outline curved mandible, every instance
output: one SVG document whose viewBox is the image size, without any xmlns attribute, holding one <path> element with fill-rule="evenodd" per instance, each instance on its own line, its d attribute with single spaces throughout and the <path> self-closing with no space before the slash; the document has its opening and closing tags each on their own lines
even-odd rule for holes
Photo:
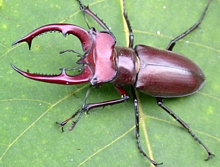
<svg viewBox="0 0 220 167">
<path fill-rule="evenodd" d="M 78 26 L 71 24 L 65 24 L 60 23 L 56 24 L 51 24 L 45 25 L 41 27 L 36 29 L 27 35 L 20 39 L 14 42 L 12 45 L 15 45 L 22 42 L 27 42 L 29 47 L 29 51 L 31 48 L 31 44 L 33 39 L 38 36 L 44 33 L 48 32 L 57 31 L 61 32 L 65 37 L 67 33 L 68 34 L 71 34 L 76 36 L 80 40 L 82 45 L 83 51 L 86 51 L 90 46 L 92 42 L 92 38 L 88 31 Z"/>
<path fill-rule="evenodd" d="M 43 82 L 51 83 L 62 84 L 68 85 L 79 84 L 85 83 L 90 81 L 93 75 L 93 73 L 91 69 L 87 66 L 85 65 L 83 70 L 80 74 L 73 76 L 69 76 L 71 75 L 66 74 L 66 69 L 64 68 L 60 69 L 61 71 L 61 73 L 60 74 L 50 75 L 39 74 L 27 72 L 25 72 L 19 69 L 12 64 L 11 65 L 12 67 L 15 71 L 29 79 L 35 80 Z"/>
</svg>

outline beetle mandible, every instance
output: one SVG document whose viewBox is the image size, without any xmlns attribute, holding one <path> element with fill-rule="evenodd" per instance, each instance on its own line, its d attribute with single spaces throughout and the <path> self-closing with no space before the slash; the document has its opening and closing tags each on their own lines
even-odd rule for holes
<svg viewBox="0 0 220 167">
<path fill-rule="evenodd" d="M 116 38 L 103 21 L 90 10 L 88 6 L 84 6 L 81 0 L 78 0 L 83 15 L 88 14 L 103 27 L 106 31 L 98 31 L 94 28 L 92 28 L 88 31 L 76 25 L 70 24 L 49 24 L 36 29 L 24 37 L 14 42 L 12 46 L 22 42 L 27 42 L 30 50 L 32 41 L 36 36 L 49 31 L 56 31 L 61 32 L 65 37 L 68 33 L 74 35 L 80 40 L 84 53 L 77 62 L 82 70 L 80 74 L 72 76 L 66 74 L 66 70 L 74 70 L 78 68 L 67 69 L 63 68 L 61 69 L 61 73 L 57 75 L 43 75 L 23 71 L 12 65 L 13 69 L 25 77 L 35 80 L 45 82 L 70 85 L 90 82 L 91 85 L 86 94 L 84 102 L 81 108 L 72 115 L 72 116 L 61 123 L 55 122 L 63 128 L 68 122 L 79 114 L 78 118 L 73 122 L 69 130 L 73 129 L 81 117 L 83 112 L 87 112 L 93 108 L 120 103 L 127 101 L 129 97 L 123 87 L 129 84 L 134 105 L 135 116 L 136 136 L 138 148 L 144 157 L 145 157 L 155 166 L 162 164 L 156 162 L 146 155 L 141 146 L 139 130 L 139 122 L 138 101 L 135 93 L 135 89 L 156 98 L 158 106 L 160 107 L 169 114 L 185 128 L 198 143 L 202 145 L 208 154 L 207 160 L 214 156 L 214 155 L 209 149 L 190 129 L 188 125 L 173 112 L 163 104 L 163 99 L 187 96 L 195 93 L 203 86 L 205 79 L 204 73 L 202 71 L 196 64 L 187 58 L 177 53 L 171 52 L 177 41 L 181 39 L 196 29 L 201 23 L 212 0 L 210 0 L 204 10 L 199 20 L 194 25 L 171 41 L 165 50 L 159 49 L 144 45 L 136 45 L 134 49 L 133 46 L 134 38 L 131 25 L 129 21 L 125 6 L 125 2 L 123 0 L 123 15 L 129 31 L 129 46 L 125 47 L 115 46 L 116 42 Z M 86 101 L 90 91 L 90 87 L 98 87 L 107 82 L 112 83 L 122 98 L 113 100 L 95 103 L 91 103 L 87 104 Z M 65 50 L 60 53 L 69 52 L 79 53 L 73 50 Z M 89 28 L 88 23 L 85 18 L 85 20 Z"/>
</svg>

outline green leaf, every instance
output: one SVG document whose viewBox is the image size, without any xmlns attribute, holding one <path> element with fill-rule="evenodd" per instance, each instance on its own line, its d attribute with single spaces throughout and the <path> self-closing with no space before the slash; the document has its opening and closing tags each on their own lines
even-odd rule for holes
<svg viewBox="0 0 220 167">
<path fill-rule="evenodd" d="M 78 57 L 69 52 L 59 56 L 59 51 L 73 49 L 82 53 L 79 41 L 71 35 L 65 38 L 59 33 L 53 33 L 41 36 L 34 40 L 30 52 L 26 43 L 20 44 L 12 47 L 11 43 L 27 34 L 38 27 L 46 24 L 63 22 L 75 24 L 88 29 L 79 8 L 78 4 L 75 0 L 63 1 L 54 0 L 28 1 L 0 1 L 0 58 L 1 68 L 0 77 L 1 81 L 0 112 L 1 116 L 0 121 L 0 166 L 141 166 L 150 166 L 150 162 L 140 154 L 136 144 L 135 133 L 133 104 L 131 100 L 122 104 L 106 107 L 102 109 L 93 109 L 89 115 L 84 114 L 72 133 L 67 130 L 71 124 L 66 125 L 64 134 L 55 122 L 61 122 L 81 108 L 89 84 L 70 86 L 42 83 L 27 79 L 19 75 L 11 68 L 10 62 L 24 70 L 28 69 L 32 72 L 49 73 L 59 73 L 59 68 L 64 67 L 70 68 L 75 66 Z M 185 55 L 197 63 L 203 70 L 207 78 L 204 87 L 193 95 L 187 97 L 172 99 L 165 99 L 164 104 L 174 111 L 177 115 L 190 125 L 192 130 L 207 146 L 216 156 L 207 162 L 203 160 L 208 157 L 206 151 L 170 116 L 157 106 L 155 98 L 147 96 L 141 93 L 138 94 L 140 115 L 140 128 L 142 146 L 146 153 L 157 162 L 164 162 L 163 166 L 176 167 L 211 167 L 218 166 L 220 161 L 220 111 L 219 107 L 220 101 L 220 65 L 220 40 L 219 36 L 220 22 L 219 1 L 213 0 L 203 22 L 197 30 L 178 42 L 174 49 L 174 51 Z M 207 0 L 184 1 L 164 0 L 126 0 L 126 6 L 135 37 L 135 44 L 144 44 L 165 49 L 171 39 L 182 33 L 197 21 L 207 4 Z M 85 5 L 90 5 L 91 10 L 99 16 L 111 29 L 117 39 L 117 45 L 127 46 L 127 29 L 122 16 L 122 1 L 84 0 Z M 119 98 L 119 96 L 111 84 L 106 84 L 98 89 L 92 89 L 87 102 L 97 102 Z M 95 21 L 87 16 L 90 26 L 102 30 Z"/>
</svg>

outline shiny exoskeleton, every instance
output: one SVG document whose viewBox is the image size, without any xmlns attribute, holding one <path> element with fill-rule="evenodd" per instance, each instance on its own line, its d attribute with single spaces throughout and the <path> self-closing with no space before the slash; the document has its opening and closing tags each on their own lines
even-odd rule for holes
<svg viewBox="0 0 220 167">
<path fill-rule="evenodd" d="M 102 20 L 97 17 L 88 7 L 84 6 L 80 0 L 78 0 L 80 8 L 84 15 L 87 14 L 94 18 L 106 31 L 98 31 L 94 28 L 92 28 L 88 31 L 76 25 L 70 24 L 51 24 L 43 26 L 33 31 L 24 37 L 13 43 L 13 45 L 23 42 L 27 42 L 30 50 L 32 41 L 36 36 L 49 31 L 59 31 L 65 36 L 69 34 L 75 35 L 80 40 L 84 53 L 77 62 L 80 66 L 80 67 L 69 69 L 62 68 L 60 74 L 56 75 L 41 75 L 23 71 L 12 65 L 12 68 L 25 77 L 35 80 L 45 82 L 70 85 L 90 82 L 91 86 L 96 87 L 108 82 L 112 83 L 121 96 L 121 98 L 113 100 L 95 103 L 86 104 L 86 100 L 89 94 L 90 88 L 88 89 L 83 106 L 69 118 L 61 123 L 56 123 L 62 126 L 62 131 L 65 124 L 79 114 L 78 118 L 73 122 L 69 130 L 72 130 L 81 117 L 84 111 L 88 112 L 90 109 L 120 103 L 127 101 L 129 97 L 123 87 L 129 85 L 131 89 L 131 94 L 133 99 L 135 114 L 136 136 L 138 147 L 141 153 L 155 166 L 162 164 L 163 163 L 157 163 L 148 157 L 143 150 L 140 143 L 139 124 L 138 101 L 135 93 L 135 89 L 151 96 L 156 97 L 157 101 L 157 104 L 174 118 L 204 147 L 208 154 L 207 161 L 214 155 L 190 129 L 188 125 L 167 107 L 163 103 L 163 98 L 170 98 L 187 96 L 196 92 L 203 86 L 205 79 L 204 73 L 202 71 L 196 64 L 187 58 L 177 53 L 171 52 L 176 42 L 184 37 L 197 28 L 201 23 L 211 2 L 211 0 L 208 3 L 199 21 L 186 31 L 178 36 L 170 42 L 166 50 L 159 49 L 143 45 L 137 45 L 133 49 L 133 44 L 134 38 L 132 30 L 126 11 L 124 2 L 124 10 L 123 14 L 129 31 L 129 46 L 127 47 L 115 46 L 116 42 L 116 39 L 112 33 Z M 74 70 L 81 67 L 82 71 L 80 74 L 72 76 L 66 74 L 66 70 Z M 70 52 L 79 53 L 73 50 L 67 50 L 62 52 Z"/>
</svg>

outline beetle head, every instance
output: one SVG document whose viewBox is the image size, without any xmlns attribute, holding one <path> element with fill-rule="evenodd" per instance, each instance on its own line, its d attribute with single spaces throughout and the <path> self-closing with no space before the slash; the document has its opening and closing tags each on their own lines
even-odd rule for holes
<svg viewBox="0 0 220 167">
<path fill-rule="evenodd" d="M 83 70 L 80 74 L 73 76 L 68 75 L 65 68 L 61 69 L 61 73 L 57 75 L 50 75 L 36 74 L 22 71 L 13 65 L 12 64 L 12 68 L 19 73 L 24 76 L 31 79 L 40 81 L 45 82 L 61 84 L 78 84 L 91 81 L 89 82 L 93 85 L 100 84 L 104 82 L 109 82 L 115 77 L 117 72 L 115 50 L 114 52 L 115 41 L 114 37 L 110 33 L 106 32 L 101 32 L 97 31 L 92 27 L 89 32 L 82 28 L 75 25 L 69 24 L 50 24 L 41 27 L 33 31 L 24 37 L 16 41 L 11 45 L 14 45 L 23 42 L 27 42 L 30 50 L 31 48 L 31 44 L 33 39 L 43 33 L 50 31 L 57 31 L 61 32 L 65 37 L 68 33 L 76 36 L 80 40 L 84 54 L 79 61 L 76 62 L 83 65 Z"/>
<path fill-rule="evenodd" d="M 82 64 L 87 64 L 91 68 L 93 72 L 93 76 L 91 80 L 90 81 L 92 85 L 100 84 L 106 82 L 110 82 L 115 77 L 117 72 L 116 61 L 116 54 L 114 48 L 115 44 L 115 40 L 113 36 L 107 32 L 101 32 L 97 31 L 93 28 L 91 28 L 89 33 L 90 33 L 93 42 L 88 50 L 85 54 L 83 58 L 78 61 L 77 63 Z"/>
</svg>

